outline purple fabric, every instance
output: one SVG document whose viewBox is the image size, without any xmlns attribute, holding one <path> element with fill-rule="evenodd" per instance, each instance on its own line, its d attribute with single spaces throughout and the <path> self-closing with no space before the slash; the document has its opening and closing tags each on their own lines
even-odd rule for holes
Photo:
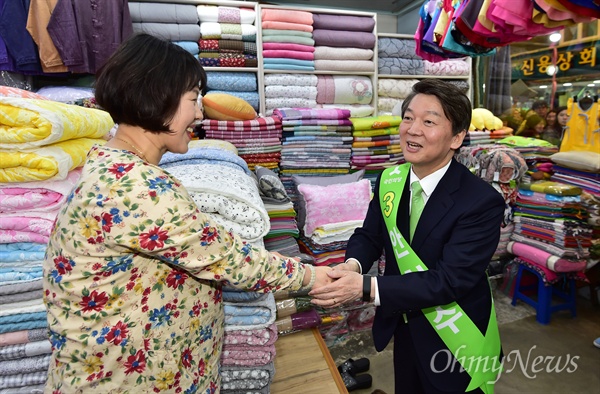
<svg viewBox="0 0 600 394">
<path fill-rule="evenodd" d="M 313 29 L 313 38 L 316 46 L 348 47 L 355 48 L 374 49 L 376 41 L 376 38 L 374 34 L 370 32 L 349 31 L 345 31 L 322 29 Z"/>
<path fill-rule="evenodd" d="M 87 1 L 67 0 L 58 0 L 47 27 L 48 32 L 64 63 L 72 73 L 95 73 L 123 41 L 133 34 L 133 29 L 127 0 L 91 0 Z"/>
<path fill-rule="evenodd" d="M 375 25 L 375 21 L 373 17 L 330 14 L 323 14 L 313 13 L 313 29 L 345 30 L 343 31 L 355 31 L 372 32 Z"/>
</svg>

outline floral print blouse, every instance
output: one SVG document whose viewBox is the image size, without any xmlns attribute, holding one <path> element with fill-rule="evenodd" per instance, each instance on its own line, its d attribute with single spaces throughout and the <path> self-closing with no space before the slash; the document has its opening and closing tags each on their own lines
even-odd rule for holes
<svg viewBox="0 0 600 394">
<path fill-rule="evenodd" d="M 221 286 L 225 284 L 241 289 L 269 292 L 285 288 L 300 289 L 305 270 L 304 265 L 257 248 L 226 232 L 198 209 L 180 182 L 161 168 L 145 162 L 127 151 L 95 146 L 90 151 L 80 179 L 59 213 L 49 241 L 44 264 L 44 300 L 47 308 L 52 354 L 46 387 L 46 393 L 144 393 L 161 392 L 184 393 L 218 393 L 220 389 L 219 366 L 224 330 L 224 322 Z"/>
</svg>

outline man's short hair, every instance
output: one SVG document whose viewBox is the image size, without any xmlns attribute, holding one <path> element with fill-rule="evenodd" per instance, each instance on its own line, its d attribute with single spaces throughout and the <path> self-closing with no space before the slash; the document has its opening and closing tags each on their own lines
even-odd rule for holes
<svg viewBox="0 0 600 394">
<path fill-rule="evenodd" d="M 535 110 L 541 108 L 548 108 L 548 105 L 545 101 L 541 100 L 537 100 L 539 101 L 535 101 L 532 105 L 532 109 Z"/>
</svg>

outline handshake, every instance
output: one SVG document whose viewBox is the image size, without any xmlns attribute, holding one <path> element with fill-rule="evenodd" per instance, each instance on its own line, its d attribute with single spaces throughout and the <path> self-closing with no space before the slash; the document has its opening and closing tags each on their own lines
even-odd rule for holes
<svg viewBox="0 0 600 394">
<path fill-rule="evenodd" d="M 363 294 L 363 277 L 360 273 L 359 263 L 355 260 L 351 260 L 333 267 L 312 267 L 316 274 L 315 280 L 309 295 L 313 304 L 325 308 L 331 308 L 338 307 L 344 304 L 349 303 L 362 298 Z"/>
</svg>

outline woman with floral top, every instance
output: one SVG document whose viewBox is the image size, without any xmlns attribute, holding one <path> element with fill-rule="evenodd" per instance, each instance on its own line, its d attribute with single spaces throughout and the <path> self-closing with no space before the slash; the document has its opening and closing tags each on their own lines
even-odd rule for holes
<svg viewBox="0 0 600 394">
<path fill-rule="evenodd" d="M 47 393 L 165 392 L 182 393 L 216 393 L 220 388 L 219 366 L 224 330 L 224 318 L 221 287 L 226 285 L 245 290 L 265 292 L 323 285 L 327 282 L 326 267 L 315 268 L 250 245 L 226 231 L 199 210 L 180 182 L 157 165 L 165 152 L 186 153 L 194 124 L 202 119 L 200 88 L 206 84 L 206 75 L 196 58 L 175 44 L 141 33 L 121 45 L 96 76 L 96 99 L 119 126 L 114 137 L 106 145 L 93 147 L 90 151 L 79 181 L 59 213 L 49 242 L 44 265 L 44 300 L 47 308 L 52 354 L 46 389 Z"/>
</svg>

